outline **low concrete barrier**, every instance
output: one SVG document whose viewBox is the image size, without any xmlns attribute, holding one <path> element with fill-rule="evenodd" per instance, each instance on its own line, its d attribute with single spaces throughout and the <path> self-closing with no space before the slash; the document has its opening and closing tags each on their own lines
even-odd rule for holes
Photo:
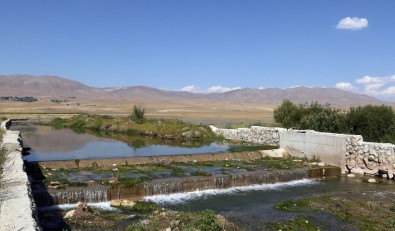
<svg viewBox="0 0 395 231">
<path fill-rule="evenodd" d="M 390 179 L 394 179 L 395 171 L 395 144 L 364 142 L 362 136 L 358 135 L 339 134 L 331 133 L 318 132 L 311 130 L 289 130 L 282 128 L 274 128 L 256 127 L 237 129 L 221 129 L 211 126 L 212 131 L 229 139 L 241 141 L 245 141 L 262 144 L 277 144 L 280 148 L 285 150 L 289 155 L 297 157 L 315 158 L 328 164 L 342 168 L 342 173 L 351 173 L 375 175 L 380 175 Z"/>
<path fill-rule="evenodd" d="M 6 159 L 3 166 L 3 170 L 0 181 L 0 230 L 8 231 L 15 230 L 41 230 L 37 218 L 36 206 L 35 205 L 32 194 L 29 181 L 26 173 L 24 170 L 24 163 L 22 157 L 22 140 L 20 134 L 21 132 L 8 130 L 11 121 L 8 120 L 1 123 L 1 128 L 5 133 L 0 147 L 5 150 L 6 155 Z"/>
</svg>

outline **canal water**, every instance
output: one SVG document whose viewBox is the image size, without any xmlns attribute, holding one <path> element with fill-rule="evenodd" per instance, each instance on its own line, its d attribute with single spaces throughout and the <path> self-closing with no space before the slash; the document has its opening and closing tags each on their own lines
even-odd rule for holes
<svg viewBox="0 0 395 231">
<path fill-rule="evenodd" d="M 324 213 L 288 212 L 279 211 L 274 209 L 276 203 L 286 200 L 328 195 L 328 196 L 343 193 L 352 192 L 356 194 L 362 193 L 376 194 L 379 199 L 392 198 L 395 194 L 395 185 L 392 181 L 384 180 L 382 184 L 372 184 L 364 182 L 363 177 L 349 178 L 344 176 L 335 179 L 325 180 L 315 180 L 309 179 L 299 180 L 283 183 L 256 185 L 231 189 L 199 191 L 193 192 L 168 195 L 162 195 L 145 197 L 145 200 L 155 202 L 166 208 L 181 211 L 201 211 L 207 209 L 211 209 L 247 230 L 262 230 L 270 222 L 279 222 L 291 219 L 297 215 L 307 215 L 311 216 L 320 223 L 325 223 L 329 230 L 355 230 L 349 225 L 339 221 L 336 217 Z"/>
<path fill-rule="evenodd" d="M 316 221 L 325 223 L 329 230 L 356 230 L 347 224 L 326 213 L 307 213 L 303 212 L 293 213 L 278 211 L 273 208 L 276 203 L 281 201 L 315 196 L 332 195 L 339 193 L 350 192 L 364 194 L 368 193 L 384 199 L 395 197 L 395 184 L 391 181 L 386 181 L 382 184 L 368 184 L 360 177 L 352 178 L 340 177 L 332 180 L 317 180 L 305 179 L 287 182 L 257 185 L 228 189 L 199 191 L 184 193 L 144 197 L 144 200 L 155 202 L 165 208 L 183 211 L 201 211 L 207 209 L 213 210 L 247 230 L 264 230 L 268 222 L 279 222 L 288 220 L 298 214 L 311 215 Z M 32 148 L 31 154 L 26 157 L 28 161 L 72 160 L 79 159 L 125 157 L 193 153 L 224 152 L 229 148 L 226 144 L 212 143 L 197 147 L 176 146 L 163 144 L 145 142 L 145 146 L 134 147 L 130 144 L 105 137 L 101 137 L 90 134 L 81 134 L 68 129 L 55 130 L 50 127 L 25 124 L 17 124 L 12 126 L 12 130 L 21 130 L 24 144 Z M 109 207 L 109 202 L 99 204 L 104 207 Z M 61 208 L 70 209 L 70 206 L 60 206 Z"/>
<path fill-rule="evenodd" d="M 129 137 L 125 135 L 120 138 L 129 142 L 118 141 L 109 135 L 97 135 L 85 133 L 78 133 L 70 129 L 55 129 L 49 126 L 16 123 L 12 125 L 11 129 L 21 131 L 23 138 L 24 146 L 29 146 L 31 149 L 30 154 L 25 157 L 28 162 L 43 161 L 51 161 L 85 159 L 116 158 L 150 156 L 170 155 L 193 154 L 226 152 L 230 146 L 223 142 L 200 143 L 198 142 L 180 142 L 168 141 L 156 138 L 150 138 L 139 136 Z"/>
</svg>

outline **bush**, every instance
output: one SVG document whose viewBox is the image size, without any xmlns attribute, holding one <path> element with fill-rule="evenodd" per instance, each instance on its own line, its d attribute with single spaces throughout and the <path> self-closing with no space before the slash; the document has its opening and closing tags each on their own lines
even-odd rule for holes
<svg viewBox="0 0 395 231">
<path fill-rule="evenodd" d="M 145 108 L 142 107 L 137 105 L 135 105 L 134 104 L 132 113 L 131 115 L 131 119 L 137 123 L 140 124 L 144 123 L 145 119 L 144 115 L 145 113 Z"/>
<path fill-rule="evenodd" d="M 365 141 L 376 142 L 386 142 L 395 143 L 395 114 L 390 106 L 383 105 L 379 106 L 371 105 L 355 107 L 350 108 L 349 112 L 345 112 L 331 107 L 328 105 L 321 105 L 316 102 L 309 105 L 297 105 L 288 100 L 284 100 L 281 105 L 274 110 L 274 116 L 275 122 L 280 123 L 286 128 L 307 129 L 323 132 L 341 133 L 362 135 Z"/>
<path fill-rule="evenodd" d="M 384 141 L 389 142 L 394 142 L 395 128 L 395 115 L 391 107 L 383 105 L 379 106 L 368 105 L 363 107 L 350 108 L 350 111 L 347 115 L 347 123 L 349 126 L 349 132 L 352 134 L 358 134 L 363 136 L 364 140 L 368 141 L 377 142 L 382 142 Z"/>
<path fill-rule="evenodd" d="M 289 128 L 296 126 L 300 121 L 301 117 L 301 113 L 299 108 L 293 103 L 289 100 L 285 99 L 280 106 L 274 109 L 274 116 L 275 122 L 280 123 L 284 126 L 284 127 Z"/>
<path fill-rule="evenodd" d="M 206 210 L 201 213 L 200 217 L 197 222 L 198 226 L 198 227 L 200 230 L 211 231 L 217 231 L 221 230 L 221 227 L 219 223 L 216 218 L 214 211 L 210 210 Z"/>
</svg>

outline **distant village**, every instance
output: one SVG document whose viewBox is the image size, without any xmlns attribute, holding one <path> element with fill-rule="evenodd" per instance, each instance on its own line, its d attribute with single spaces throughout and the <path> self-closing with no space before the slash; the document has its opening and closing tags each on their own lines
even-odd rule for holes
<svg viewBox="0 0 395 231">
<path fill-rule="evenodd" d="M 33 102 L 38 101 L 38 99 L 34 97 L 30 96 L 19 97 L 17 96 L 0 96 L 0 100 L 5 101 L 14 101 L 29 102 Z"/>
</svg>

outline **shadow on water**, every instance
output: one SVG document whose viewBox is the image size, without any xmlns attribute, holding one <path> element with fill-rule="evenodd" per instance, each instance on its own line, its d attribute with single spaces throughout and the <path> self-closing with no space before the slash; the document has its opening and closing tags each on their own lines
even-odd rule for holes
<svg viewBox="0 0 395 231">
<path fill-rule="evenodd" d="M 71 230 L 71 228 L 65 221 L 62 214 L 62 210 L 60 209 L 48 211 L 42 208 L 47 206 L 54 205 L 55 203 L 48 190 L 44 183 L 45 176 L 43 174 L 38 164 L 33 162 L 29 162 L 25 161 L 26 171 L 28 175 L 33 195 L 37 208 L 39 222 L 44 231 L 67 230 Z"/>
</svg>

